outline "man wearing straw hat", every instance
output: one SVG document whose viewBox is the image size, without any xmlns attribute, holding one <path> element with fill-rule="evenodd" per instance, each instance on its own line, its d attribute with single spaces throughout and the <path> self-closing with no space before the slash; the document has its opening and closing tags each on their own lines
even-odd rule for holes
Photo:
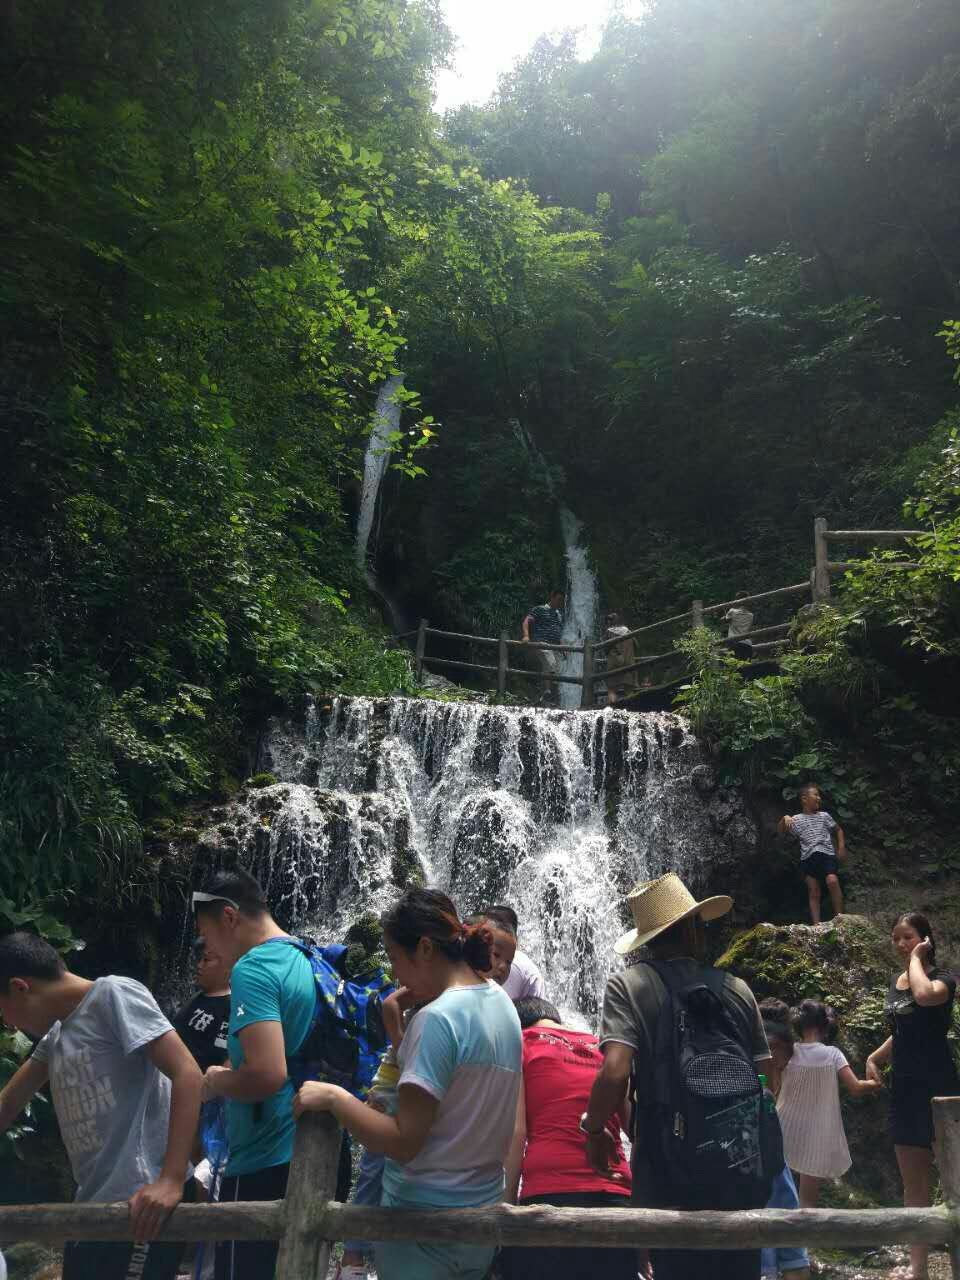
<svg viewBox="0 0 960 1280">
<path fill-rule="evenodd" d="M 627 899 L 636 926 L 617 940 L 614 950 L 627 957 L 645 945 L 654 964 L 669 965 L 669 979 L 674 990 L 701 982 L 714 987 L 731 1017 L 739 1040 L 761 1071 L 769 1063 L 770 1054 L 756 1000 L 746 983 L 705 963 L 705 923 L 725 915 L 733 905 L 731 897 L 721 894 L 698 902 L 674 872 L 636 886 Z M 607 1171 L 609 1155 L 605 1125 L 622 1104 L 633 1074 L 637 1089 L 636 1106 L 644 1108 L 644 1085 L 653 1080 L 659 1018 L 668 994 L 665 984 L 653 964 L 637 963 L 610 976 L 605 993 L 600 1043 L 605 1060 L 594 1084 L 581 1125 L 586 1137 L 588 1159 L 599 1172 Z M 653 1250 L 652 1258 L 656 1280 L 757 1280 L 760 1275 L 760 1249 L 747 1251 Z M 640 1206 L 697 1209 L 748 1207 L 724 1203 L 704 1203 L 704 1193 L 692 1191 L 683 1203 L 662 1204 L 657 1192 L 657 1175 L 638 1138 L 633 1151 L 634 1202 Z M 642 1132 L 635 1119 L 635 1133 Z"/>
</svg>

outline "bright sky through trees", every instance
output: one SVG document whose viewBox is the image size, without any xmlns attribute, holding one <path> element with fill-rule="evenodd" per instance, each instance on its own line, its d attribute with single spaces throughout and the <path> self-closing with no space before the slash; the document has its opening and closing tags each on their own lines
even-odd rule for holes
<svg viewBox="0 0 960 1280">
<path fill-rule="evenodd" d="M 525 55 L 539 36 L 572 27 L 583 29 L 580 46 L 581 55 L 586 56 L 595 48 L 605 21 L 615 7 L 632 17 L 642 10 L 642 0 L 625 0 L 618 6 L 608 0 L 444 0 L 443 7 L 449 24 L 459 42 L 455 69 L 438 75 L 436 110 L 441 111 L 468 102 L 484 102 L 495 89 L 498 76 L 510 69 L 517 59 Z"/>
</svg>

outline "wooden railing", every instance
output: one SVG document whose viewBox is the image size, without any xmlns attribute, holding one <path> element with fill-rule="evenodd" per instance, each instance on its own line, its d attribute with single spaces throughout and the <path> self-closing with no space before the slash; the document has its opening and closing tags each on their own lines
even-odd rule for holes
<svg viewBox="0 0 960 1280">
<path fill-rule="evenodd" d="M 172 1212 L 161 1238 L 180 1241 L 280 1240 L 276 1280 L 326 1280 L 333 1241 L 351 1238 L 521 1247 L 660 1248 L 739 1250 L 772 1246 L 845 1247 L 922 1244 L 948 1247 L 954 1280 L 960 1280 L 960 1098 L 934 1099 L 935 1146 L 945 1204 L 927 1208 L 887 1208 L 872 1210 L 819 1210 L 687 1211 L 622 1208 L 562 1208 L 500 1204 L 484 1208 L 407 1210 L 358 1206 L 333 1201 L 342 1133 L 329 1115 L 306 1115 L 299 1123 L 286 1201 L 182 1205 Z M 0 1240 L 58 1245 L 68 1240 L 132 1240 L 127 1204 L 86 1204 L 0 1207 Z"/>
<path fill-rule="evenodd" d="M 664 652 L 638 656 L 632 664 L 607 670 L 603 665 L 609 650 L 626 642 L 650 638 L 652 633 L 684 624 L 691 629 L 703 625 L 711 617 L 735 607 L 764 604 L 792 596 L 808 596 L 814 604 L 830 600 L 832 577 L 856 566 L 856 561 L 830 561 L 828 551 L 829 542 L 877 544 L 896 543 L 919 536 L 920 530 L 830 530 L 825 519 L 819 516 L 814 523 L 814 564 L 806 581 L 714 604 L 695 599 L 688 611 L 641 626 L 621 636 L 598 641 L 587 638 L 583 645 L 554 645 L 514 640 L 505 631 L 499 638 L 451 632 L 431 627 L 427 619 L 421 619 L 419 627 L 399 638 L 414 641 L 416 679 L 420 679 L 425 665 L 442 670 L 456 670 L 495 676 L 499 695 L 505 695 L 510 676 L 580 685 L 582 690 L 580 706 L 585 709 L 595 706 L 595 685 L 614 673 L 619 677 L 652 668 L 678 656 L 673 646 Z M 548 676 L 511 664 L 511 654 L 517 651 L 549 650 L 567 654 L 583 654 L 583 675 L 552 674 Z M 427 650 L 430 637 L 496 649 L 496 662 L 489 664 L 429 656 Z M 753 655 L 763 657 L 779 649 L 793 624 L 786 622 L 756 629 L 730 643 L 751 642 Z M 889 568 L 916 568 L 913 561 L 891 561 Z"/>
</svg>

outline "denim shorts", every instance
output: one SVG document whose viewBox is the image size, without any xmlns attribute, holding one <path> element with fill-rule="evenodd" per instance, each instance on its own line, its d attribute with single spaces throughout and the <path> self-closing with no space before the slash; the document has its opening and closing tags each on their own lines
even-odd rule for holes
<svg viewBox="0 0 960 1280">
<path fill-rule="evenodd" d="M 484 1280 L 493 1261 L 495 1250 L 493 1246 L 442 1243 L 422 1244 L 411 1242 L 378 1242 L 375 1246 L 375 1258 L 379 1280 Z M 424 1210 L 427 1206 L 396 1198 L 384 1189 L 382 1196 L 382 1206 Z"/>
<path fill-rule="evenodd" d="M 773 1248 L 767 1247 L 762 1249 L 761 1271 L 763 1275 L 776 1275 L 778 1271 L 787 1272 L 809 1267 L 809 1257 L 806 1249 L 791 1246 Z M 774 1180 L 767 1208 L 799 1209 L 799 1199 L 795 1183 L 789 1168 L 785 1165 L 782 1171 Z"/>
</svg>

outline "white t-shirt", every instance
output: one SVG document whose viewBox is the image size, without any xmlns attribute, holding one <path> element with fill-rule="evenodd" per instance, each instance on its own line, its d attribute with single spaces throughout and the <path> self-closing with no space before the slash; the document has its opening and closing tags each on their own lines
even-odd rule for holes
<svg viewBox="0 0 960 1280">
<path fill-rule="evenodd" d="M 485 982 L 476 986 L 451 988 L 416 1014 L 397 1053 L 401 1072 L 398 1088 L 415 1084 L 440 1102 L 437 1116 L 418 1155 L 405 1166 L 387 1158 L 382 1184 L 387 1193 L 404 1201 L 441 1206 L 475 1206 L 494 1203 L 502 1197 L 504 1182 L 503 1163 L 512 1139 L 518 1095 L 522 1079 L 522 1041 L 519 1020 L 511 1002 L 496 983 Z"/>
<path fill-rule="evenodd" d="M 546 986 L 541 972 L 536 964 L 524 953 L 518 950 L 515 955 L 510 972 L 502 988 L 506 995 L 513 1001 L 525 998 L 533 998 L 546 999 Z"/>
<path fill-rule="evenodd" d="M 151 1043 L 173 1030 L 148 990 L 136 981 L 117 975 L 98 978 L 71 1014 L 61 1022 L 55 1022 L 33 1051 L 33 1058 L 47 1065 L 54 1108 L 77 1186 L 76 1201 L 120 1202 L 159 1177 L 167 1147 L 171 1085 L 169 1079 L 154 1066 L 145 1052 Z"/>
</svg>

